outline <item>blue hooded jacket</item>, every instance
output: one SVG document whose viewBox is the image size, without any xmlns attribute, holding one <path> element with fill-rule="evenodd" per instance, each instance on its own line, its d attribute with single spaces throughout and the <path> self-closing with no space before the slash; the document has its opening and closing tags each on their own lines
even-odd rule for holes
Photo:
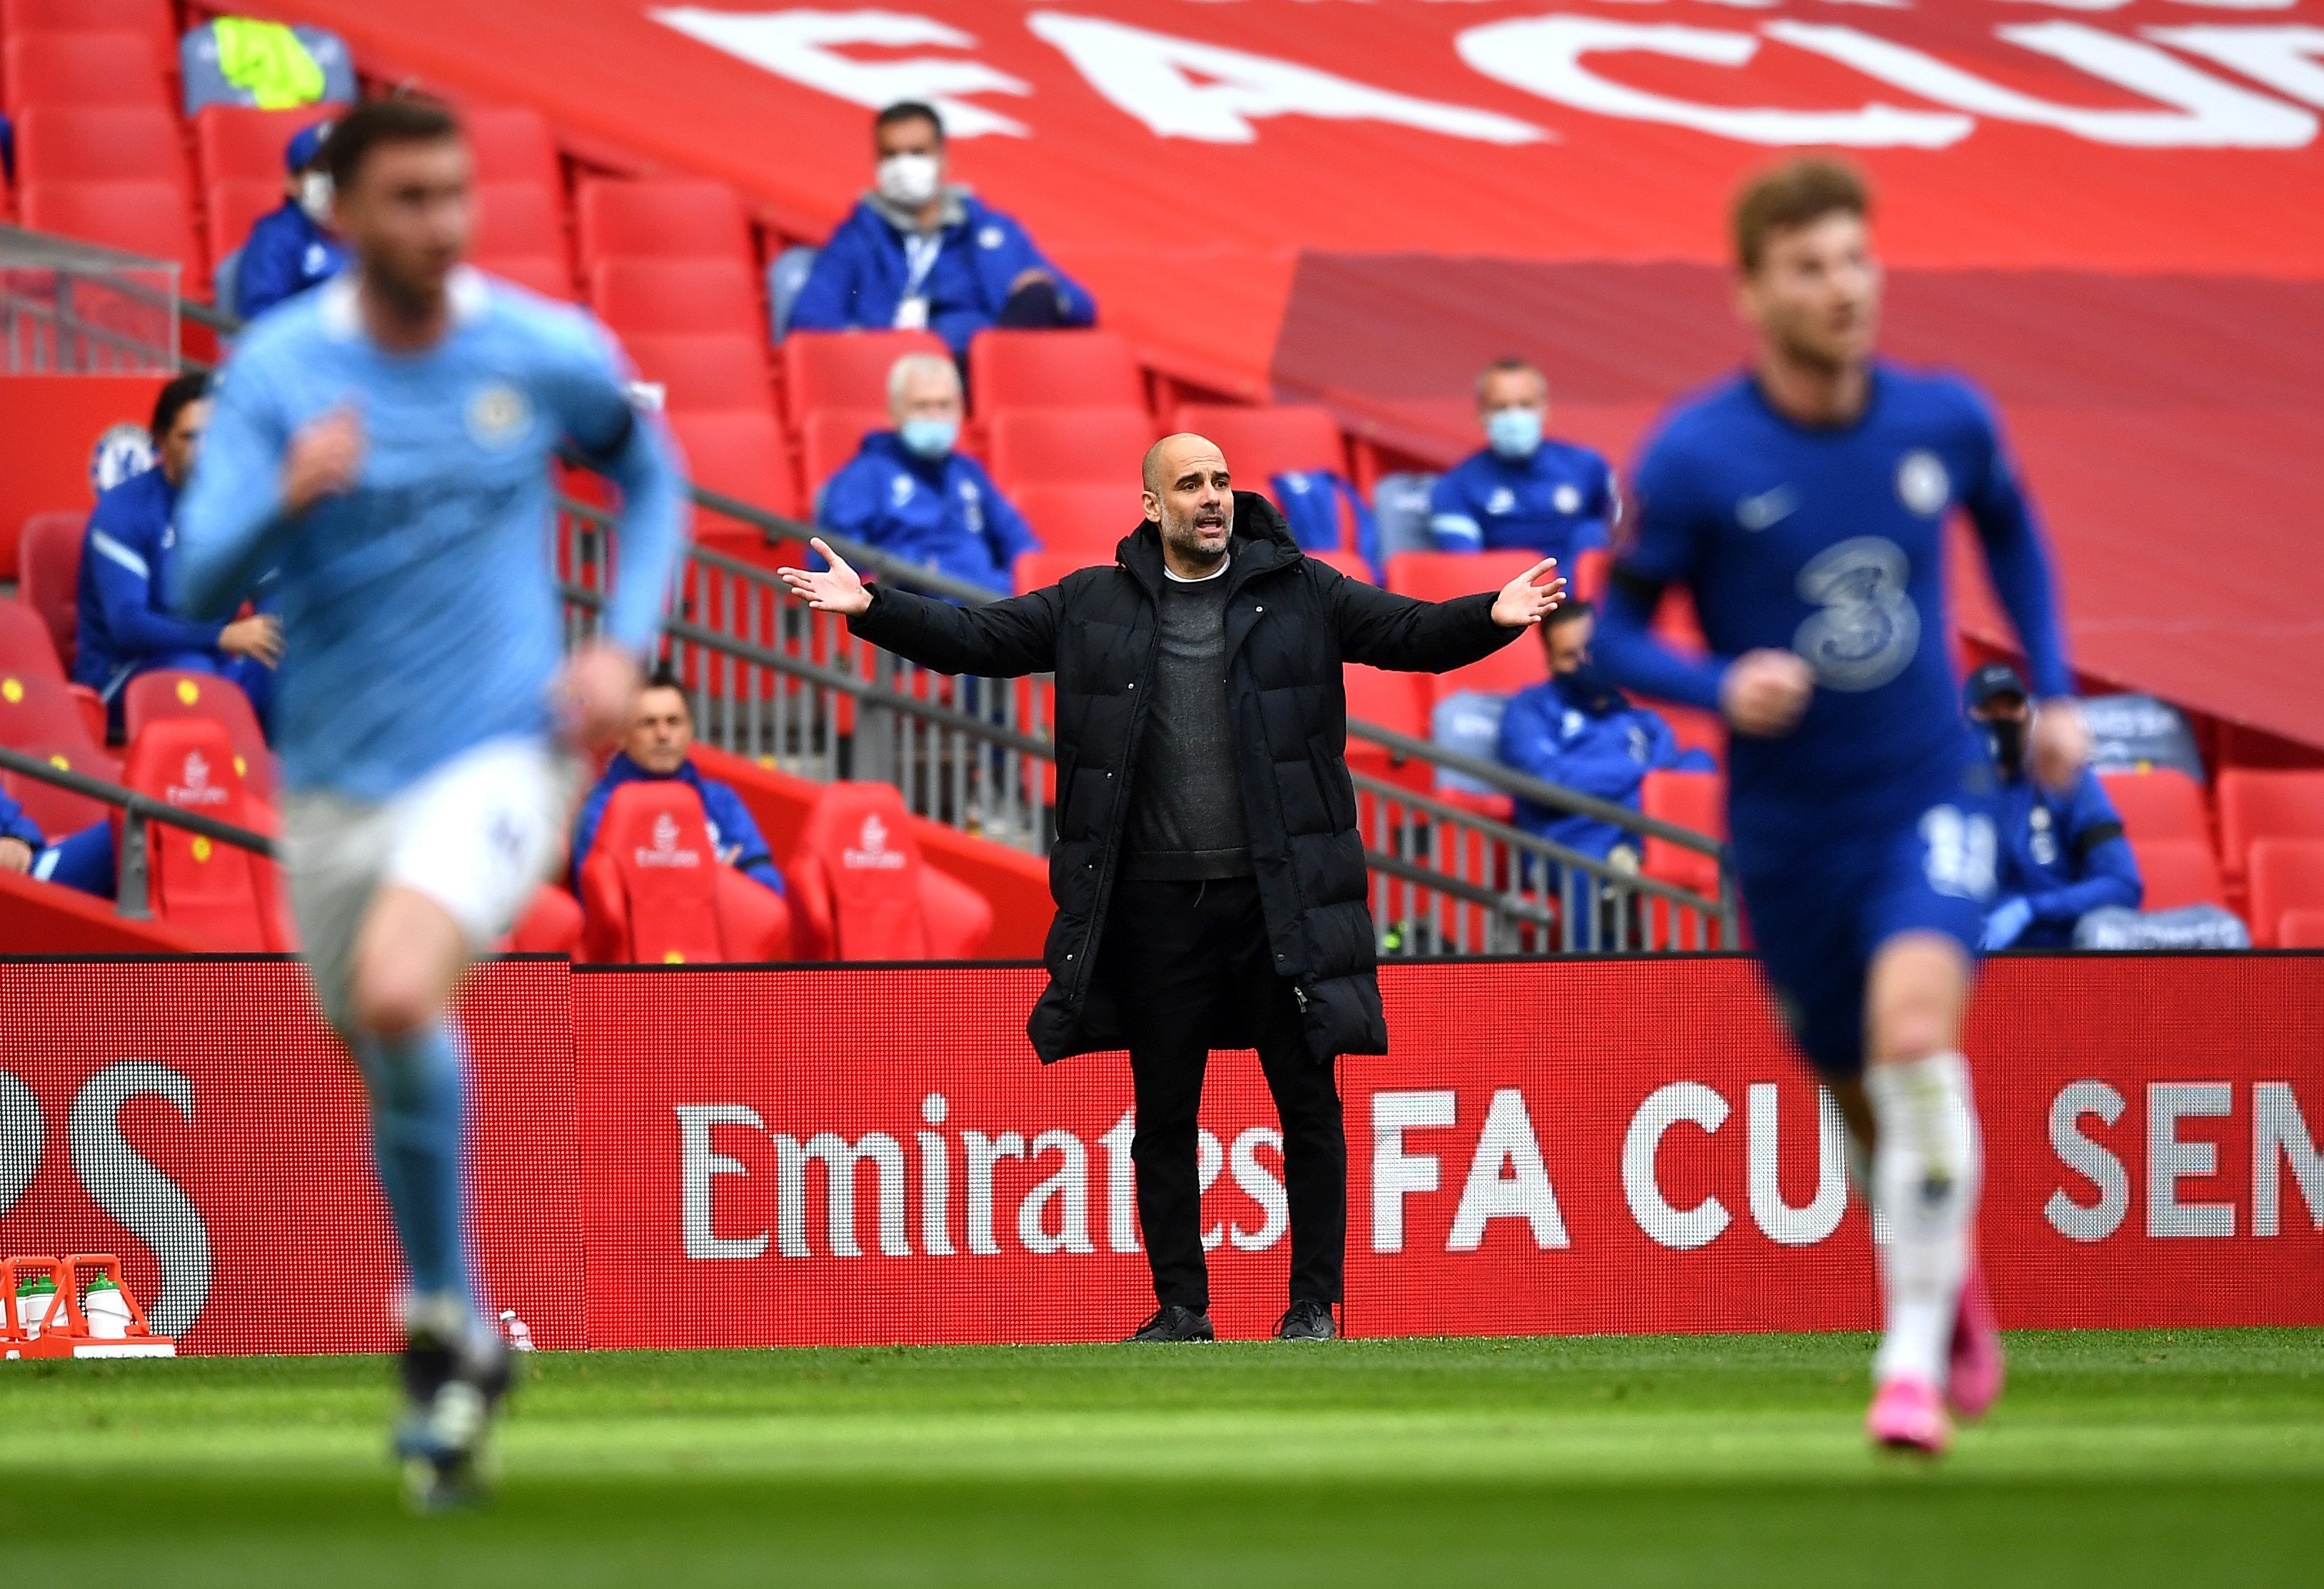
<svg viewBox="0 0 2324 1589">
<path fill-rule="evenodd" d="M 711 845 L 721 860 L 779 895 L 786 893 L 783 879 L 748 808 L 731 786 L 702 776 L 689 759 L 670 775 L 654 775 L 622 753 L 617 753 L 586 797 L 577 818 L 569 866 L 568 884 L 577 896 L 581 865 L 588 858 L 613 791 L 627 784 L 671 778 L 685 783 L 701 797 Z"/>
<path fill-rule="evenodd" d="M 1061 317 L 1067 326 L 1086 326 L 1095 322 L 1095 304 L 1087 291 L 1056 267 L 1012 217 L 987 207 L 964 188 L 947 188 L 939 253 L 920 290 L 929 300 L 928 326 L 962 356 L 973 335 L 991 326 L 1010 298 L 1011 282 L 1028 268 L 1047 271 L 1059 290 Z M 789 314 L 790 329 L 891 328 L 909 280 L 910 271 L 904 234 L 883 213 L 886 202 L 868 194 L 842 223 L 819 254 Z"/>
<path fill-rule="evenodd" d="M 338 274 L 350 259 L 344 245 L 313 221 L 297 201 L 286 198 L 281 206 L 257 219 L 242 248 L 236 270 L 235 313 L 246 321 Z"/>
<path fill-rule="evenodd" d="M 893 431 L 866 435 L 858 454 L 824 485 L 817 506 L 817 523 L 915 564 L 978 584 L 1004 596 L 1014 593 L 1013 565 L 1018 555 L 1040 548 L 1028 526 L 977 462 L 954 450 L 937 459 L 927 459 L 905 447 Z"/>
<path fill-rule="evenodd" d="M 2080 917 L 2103 906 L 2136 909 L 2143 901 L 2143 880 L 2121 820 L 2096 773 L 2085 767 L 2070 791 L 2060 795 L 2043 788 L 2024 773 L 2000 778 L 1996 804 L 2001 831 L 1996 906 L 2012 897 L 2023 897 L 2031 911 L 2031 922 L 2012 945 L 2020 948 L 2070 946 Z"/>
<path fill-rule="evenodd" d="M 75 683 L 90 685 L 110 700 L 126 680 L 143 668 L 192 653 L 224 662 L 217 648 L 223 624 L 180 619 L 164 600 L 166 567 L 176 543 L 174 522 L 180 492 L 158 465 L 131 477 L 100 496 L 88 522 L 78 582 L 77 649 L 72 673 Z"/>
<path fill-rule="evenodd" d="M 1501 719 L 1499 759 L 1514 769 L 1581 793 L 1637 809 L 1641 784 L 1647 771 L 1666 768 L 1709 770 L 1716 765 L 1702 750 L 1681 751 L 1666 721 L 1651 710 L 1633 705 L 1618 692 L 1591 679 L 1561 675 L 1521 691 L 1510 699 Z M 1516 826 L 1600 859 L 1630 837 L 1623 830 L 1588 816 L 1561 812 L 1520 800 L 1516 806 Z"/>
</svg>

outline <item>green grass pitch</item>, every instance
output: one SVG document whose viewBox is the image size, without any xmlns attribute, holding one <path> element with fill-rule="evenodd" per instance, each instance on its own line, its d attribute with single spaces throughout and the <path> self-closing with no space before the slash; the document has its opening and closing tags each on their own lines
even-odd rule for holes
<svg viewBox="0 0 2324 1589">
<path fill-rule="evenodd" d="M 2009 1395 L 1940 1465 L 1872 1456 L 1859 1440 L 1870 1341 L 1860 1336 L 1365 1342 L 1334 1344 L 537 1355 L 500 1442 L 502 1493 L 485 1511 L 436 1520 L 405 1516 L 383 1451 L 391 1365 L 380 1357 L 0 1365 L 0 1533 L 14 1582 L 190 1584 L 907 1585 L 1702 1585 L 2310 1584 L 2324 1582 L 2324 1330 L 2031 1333 L 2013 1336 Z"/>
</svg>

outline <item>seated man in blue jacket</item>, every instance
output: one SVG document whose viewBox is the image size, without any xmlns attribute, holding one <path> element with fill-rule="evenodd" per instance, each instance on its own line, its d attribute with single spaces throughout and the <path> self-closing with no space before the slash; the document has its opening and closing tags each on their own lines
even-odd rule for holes
<svg viewBox="0 0 2324 1589">
<path fill-rule="evenodd" d="M 946 145 L 938 113 L 925 104 L 906 101 L 881 111 L 874 121 L 875 183 L 821 251 L 790 312 L 790 329 L 932 329 L 963 358 L 973 335 L 989 327 L 1080 327 L 1095 322 L 1094 300 L 1041 253 L 1014 219 L 982 204 L 964 187 L 945 183 Z"/>
<path fill-rule="evenodd" d="M 688 702 L 678 680 L 666 666 L 653 673 L 640 693 L 636 715 L 622 745 L 582 803 L 570 857 L 568 884 L 578 894 L 580 870 L 590 851 L 613 790 L 637 781 L 677 779 L 693 788 L 702 800 L 710 842 L 720 860 L 779 895 L 785 893 L 783 879 L 747 806 L 731 786 L 702 776 L 689 760 L 694 731 Z"/>
<path fill-rule="evenodd" d="M 889 375 L 890 412 L 896 429 L 868 434 L 857 455 L 836 473 L 820 491 L 816 518 L 821 526 L 909 561 L 1005 595 L 1014 593 L 1012 569 L 1017 556 L 1039 547 L 1026 521 L 976 461 L 954 451 L 964 409 L 959 372 L 949 359 L 932 354 L 911 354 L 898 359 Z"/>
<path fill-rule="evenodd" d="M 102 821 L 51 844 L 16 800 L 0 789 L 0 871 L 23 875 L 110 899 L 115 893 L 115 868 L 111 822 Z"/>
<path fill-rule="evenodd" d="M 329 228 L 333 193 L 322 153 L 332 123 L 323 120 L 295 133 L 286 146 L 285 197 L 281 206 L 257 219 L 243 246 L 236 269 L 235 313 L 246 321 L 335 276 L 347 264 L 347 251 Z"/>
<path fill-rule="evenodd" d="M 1514 769 L 1585 794 L 1637 809 L 1644 776 L 1655 769 L 1713 770 L 1716 764 L 1702 750 L 1681 751 L 1667 723 L 1652 710 L 1633 705 L 1598 672 L 1590 650 L 1595 609 L 1587 601 L 1570 601 L 1545 616 L 1540 628 L 1553 676 L 1511 697 L 1499 723 L 1499 760 Z M 1602 860 L 1619 846 L 1634 846 L 1634 837 L 1610 823 L 1519 800 L 1514 821 L 1525 831 Z"/>
<path fill-rule="evenodd" d="M 1618 513 L 1619 494 L 1606 459 L 1591 449 L 1545 436 L 1549 391 L 1544 372 L 1525 360 L 1499 359 L 1480 373 L 1477 388 L 1480 420 L 1488 445 L 1438 478 L 1431 492 L 1429 528 L 1437 550 L 1460 552 L 1512 549 L 1558 558 L 1562 571 L 1579 580 L 1582 553 L 1603 552 Z"/>
<path fill-rule="evenodd" d="M 2052 791 L 2036 783 L 2026 763 L 2026 748 L 2034 710 L 2022 676 L 2006 663 L 1991 663 L 1974 671 L 1964 686 L 1969 713 L 1983 729 L 1998 774 L 1997 886 L 1982 940 L 1983 949 L 2070 947 L 2077 923 L 2085 914 L 2102 907 L 2139 908 L 2144 883 L 2122 822 L 2094 770 L 2082 767 L 2070 788 Z"/>
<path fill-rule="evenodd" d="M 111 734 L 121 733 L 123 693 L 131 677 L 153 669 L 188 669 L 227 677 L 242 687 L 264 722 L 272 696 L 272 672 L 281 653 L 278 620 L 265 613 L 221 624 L 190 621 L 176 616 L 164 599 L 166 566 L 175 543 L 175 516 L 180 494 L 193 466 L 209 409 L 206 374 L 192 372 L 175 377 L 159 393 L 151 423 L 157 463 L 100 496 L 88 523 L 78 575 L 75 681 L 96 689 L 107 703 Z"/>
</svg>

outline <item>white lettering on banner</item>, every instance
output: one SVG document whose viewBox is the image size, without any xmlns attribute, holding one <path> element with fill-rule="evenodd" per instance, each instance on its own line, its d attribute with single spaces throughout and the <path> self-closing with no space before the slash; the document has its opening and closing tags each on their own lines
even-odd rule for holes
<svg viewBox="0 0 2324 1589">
<path fill-rule="evenodd" d="M 982 93 L 1028 95 L 1028 85 L 978 60 L 923 56 L 864 60 L 840 52 L 840 46 L 860 45 L 889 50 L 929 46 L 964 49 L 976 45 L 976 38 L 932 17 L 878 10 L 829 12 L 811 9 L 754 13 L 724 12 L 688 5 L 650 10 L 651 19 L 768 71 L 839 98 L 875 110 L 904 99 L 927 102 L 941 114 L 949 137 L 968 138 L 987 134 L 1026 135 L 1026 125 L 964 97 Z"/>
<path fill-rule="evenodd" d="M 1602 52 L 1644 51 L 1726 67 L 1743 67 L 1756 56 L 1760 41 L 1748 32 L 1665 23 L 1637 23 L 1573 15 L 1554 15 L 1495 22 L 1462 32 L 1454 42 L 1462 60 L 1482 75 L 1554 101 L 1603 115 L 1678 125 L 1732 140 L 1776 146 L 1812 144 L 1864 147 L 1945 147 L 1967 136 L 1976 126 L 1972 118 L 1954 113 L 1913 110 L 1876 103 L 1853 109 L 1823 111 L 1726 106 L 1683 100 L 1618 82 L 1591 71 L 1584 58 Z"/>
<path fill-rule="evenodd" d="M 121 1061 L 97 1071 L 78 1090 L 69 1112 L 69 1145 L 75 1174 L 95 1203 L 147 1245 L 161 1267 L 162 1289 L 149 1314 L 155 1332 L 174 1336 L 191 1327 L 208 1300 L 212 1264 L 208 1226 L 186 1191 L 129 1144 L 118 1128 L 121 1107 L 133 1097 L 150 1093 L 166 1099 L 189 1125 L 195 1114 L 192 1084 L 180 1072 L 147 1061 Z"/>
<path fill-rule="evenodd" d="M 1845 1215 L 1849 1198 L 1845 1124 L 1829 1089 L 1818 1088 L 1818 1179 L 1816 1195 L 1805 1208 L 1794 1208 L 1784 1199 L 1780 1184 L 1779 1088 L 1770 1081 L 1749 1085 L 1747 1104 L 1748 1195 L 1755 1222 L 1770 1240 L 1789 1246 L 1812 1245 L 1831 1236 Z"/>
<path fill-rule="evenodd" d="M 2209 1176 L 2217 1172 L 2218 1144 L 2208 1142 L 2183 1143 L 2178 1136 L 2178 1121 L 2189 1117 L 2226 1117 L 2233 1112 L 2233 1086 L 2221 1082 L 2151 1082 L 2147 1090 L 2148 1235 L 2162 1237 L 2233 1236 L 2236 1211 L 2231 1204 L 2180 1202 L 2177 1182 L 2183 1178 Z"/>
<path fill-rule="evenodd" d="M 2256 1236 L 2276 1236 L 2280 1230 L 2278 1158 L 2286 1161 L 2306 1205 L 2311 1226 L 2324 1231 L 2324 1157 L 2319 1154 L 2290 1084 L 2273 1080 L 2254 1084 L 2252 1147 L 2253 1206 L 2252 1232 Z"/>
<path fill-rule="evenodd" d="M 1404 1201 L 1408 1195 L 1439 1189 L 1440 1162 L 1434 1154 L 1406 1153 L 1403 1136 L 1407 1130 L 1445 1128 L 1457 1119 L 1457 1095 L 1451 1089 L 1411 1091 L 1382 1090 L 1373 1096 L 1372 1250 L 1381 1254 L 1404 1251 Z"/>
<path fill-rule="evenodd" d="M 808 1162 L 821 1160 L 826 1170 L 826 1239 L 833 1257 L 862 1256 L 855 1234 L 858 1168 L 867 1161 L 876 1167 L 879 1199 L 879 1245 L 884 1256 L 910 1256 L 906 1234 L 906 1177 L 904 1151 L 894 1136 L 872 1131 L 853 1142 L 836 1133 L 822 1132 L 810 1136 L 803 1145 L 794 1137 L 778 1134 L 773 1138 L 778 1153 L 779 1251 L 784 1257 L 807 1257 L 806 1171 Z"/>
<path fill-rule="evenodd" d="M 1140 1251 L 1134 1201 L 1134 1162 L 1131 1155 L 1135 1125 L 1134 1111 L 1127 1110 L 1099 1140 L 1106 1153 L 1108 1183 L 1108 1246 L 1115 1254 L 1134 1254 Z"/>
<path fill-rule="evenodd" d="M 1332 120 L 1383 122 L 1452 137 L 1504 145 L 1542 142 L 1554 136 L 1525 122 L 1488 111 L 1411 96 L 1279 59 L 1143 29 L 1115 21 L 1038 10 L 1027 17 L 1028 29 L 1062 52 L 1102 96 L 1157 135 L 1231 144 L 1255 142 L 1254 120 L 1292 115 Z"/>
<path fill-rule="evenodd" d="M 1681 1122 L 1696 1125 L 1707 1134 L 1717 1132 L 1730 1113 L 1727 1101 L 1712 1088 L 1694 1080 L 1669 1082 L 1648 1096 L 1635 1114 L 1625 1137 L 1622 1162 L 1624 1189 L 1633 1217 L 1642 1231 L 1661 1245 L 1682 1251 L 1701 1247 L 1717 1237 L 1730 1223 L 1731 1214 L 1715 1196 L 1707 1196 L 1691 1209 L 1677 1209 L 1667 1201 L 1659 1185 L 1655 1162 L 1664 1134 Z"/>
<path fill-rule="evenodd" d="M 1023 1159 L 1026 1152 L 1025 1138 L 1013 1130 L 991 1136 L 973 1129 L 961 1132 L 966 1162 L 966 1228 L 969 1253 L 979 1255 L 996 1255 L 1001 1251 L 993 1233 L 994 1168 L 1001 1159 Z"/>
<path fill-rule="evenodd" d="M 1286 1232 L 1289 1216 L 1286 1186 L 1257 1157 L 1259 1148 L 1271 1147 L 1280 1163 L 1284 1145 L 1281 1132 L 1268 1126 L 1251 1126 L 1236 1136 L 1230 1153 L 1231 1171 L 1238 1185 L 1261 1211 L 1263 1222 L 1256 1231 L 1247 1231 L 1238 1223 L 1229 1226 L 1229 1239 L 1239 1251 L 1261 1251 L 1270 1246 Z"/>
<path fill-rule="evenodd" d="M 752 1259 L 764 1254 L 770 1236 L 763 1229 L 750 1238 L 721 1238 L 715 1235 L 712 1178 L 722 1175 L 748 1176 L 744 1163 L 714 1149 L 710 1128 L 720 1124 L 761 1129 L 763 1123 L 757 1112 L 741 1104 L 675 1106 L 680 1130 L 681 1232 L 683 1250 L 687 1259 Z"/>
<path fill-rule="evenodd" d="M 1087 1254 L 1094 1251 L 1089 1235 L 1087 1211 L 1088 1192 L 1087 1150 L 1080 1139 L 1065 1130 L 1054 1129 L 1038 1134 L 1030 1144 L 1030 1158 L 1037 1161 L 1047 1152 L 1059 1154 L 1059 1168 L 1031 1188 L 1019 1206 L 1018 1237 L 1026 1251 L 1038 1254 L 1065 1253 Z M 1043 1213 L 1054 1200 L 1058 1208 L 1057 1229 L 1048 1230 Z"/>
<path fill-rule="evenodd" d="M 2000 27 L 1997 35 L 2010 42 L 2066 62 L 2092 76 L 2172 108 L 2165 110 L 2123 110 L 2061 105 L 1978 77 L 1922 51 L 1842 26 L 1778 21 L 1766 24 L 1767 36 L 1833 59 L 1912 93 L 1981 115 L 2057 128 L 2091 142 L 2126 147 L 2282 148 L 2302 146 L 2314 139 L 2319 123 L 2310 113 L 2223 80 L 2147 44 L 2076 23 L 2059 21 Z"/>
<path fill-rule="evenodd" d="M 2143 30 L 2146 37 L 2225 65 L 2284 95 L 2309 105 L 2324 107 L 2324 29 L 2310 26 L 2237 26 L 2198 25 L 2180 27 L 2152 27 Z"/>
<path fill-rule="evenodd" d="M 2126 1109 L 2126 1100 L 2116 1089 L 2104 1081 L 2085 1079 L 2071 1083 L 2060 1090 L 2049 1112 L 2049 1139 L 2053 1152 L 2064 1166 L 2089 1180 L 2099 1191 L 2096 1204 L 2079 1204 L 2062 1186 L 2053 1189 L 2043 1209 L 2050 1226 L 2069 1240 L 2089 1243 L 2104 1240 L 2118 1229 L 2129 1209 L 2130 1193 L 2126 1171 L 2116 1155 L 2082 1133 L 2081 1117 L 2095 1113 L 2111 1126 Z"/>
<path fill-rule="evenodd" d="M 955 1252 L 950 1240 L 948 1207 L 949 1153 L 946 1139 L 939 1133 L 926 1129 L 918 1134 L 921 1167 L 921 1226 L 923 1252 L 931 1256 L 948 1256 Z M 943 1124 L 948 1114 L 948 1102 L 941 1093 L 930 1093 L 924 1098 L 921 1113 L 926 1125 L 934 1126 Z"/>
<path fill-rule="evenodd" d="M 1527 1107 L 1519 1088 L 1508 1088 L 1494 1091 L 1447 1243 L 1447 1252 L 1478 1251 L 1489 1220 L 1499 1217 L 1524 1217 L 1538 1250 L 1562 1249 L 1570 1244 Z"/>
<path fill-rule="evenodd" d="M 1198 1192 L 1206 1198 L 1224 1167 L 1225 1153 L 1220 1139 L 1205 1127 L 1198 1131 L 1197 1143 L 1198 1173 Z M 1202 1242 L 1205 1250 L 1214 1250 L 1224 1243 L 1225 1226 L 1222 1221 L 1208 1226 L 1202 1233 Z"/>
</svg>

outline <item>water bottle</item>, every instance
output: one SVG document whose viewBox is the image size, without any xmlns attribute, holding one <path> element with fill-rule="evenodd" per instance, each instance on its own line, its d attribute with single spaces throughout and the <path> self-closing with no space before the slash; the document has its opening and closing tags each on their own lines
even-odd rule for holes
<svg viewBox="0 0 2324 1589">
<path fill-rule="evenodd" d="M 513 1309 L 503 1309 L 499 1317 L 511 1349 L 517 1352 L 531 1352 L 536 1349 L 529 1327 Z"/>
<path fill-rule="evenodd" d="M 42 1332 L 42 1321 L 57 1295 L 57 1287 L 52 1276 L 45 1272 L 34 1272 L 23 1276 L 19 1283 L 15 1302 L 17 1322 L 28 1339 L 36 1338 Z"/>
<path fill-rule="evenodd" d="M 82 1301 L 82 1310 L 91 1339 L 117 1340 L 127 1336 L 132 1321 L 132 1314 L 124 1294 L 110 1274 L 100 1271 L 91 1278 Z"/>
</svg>

